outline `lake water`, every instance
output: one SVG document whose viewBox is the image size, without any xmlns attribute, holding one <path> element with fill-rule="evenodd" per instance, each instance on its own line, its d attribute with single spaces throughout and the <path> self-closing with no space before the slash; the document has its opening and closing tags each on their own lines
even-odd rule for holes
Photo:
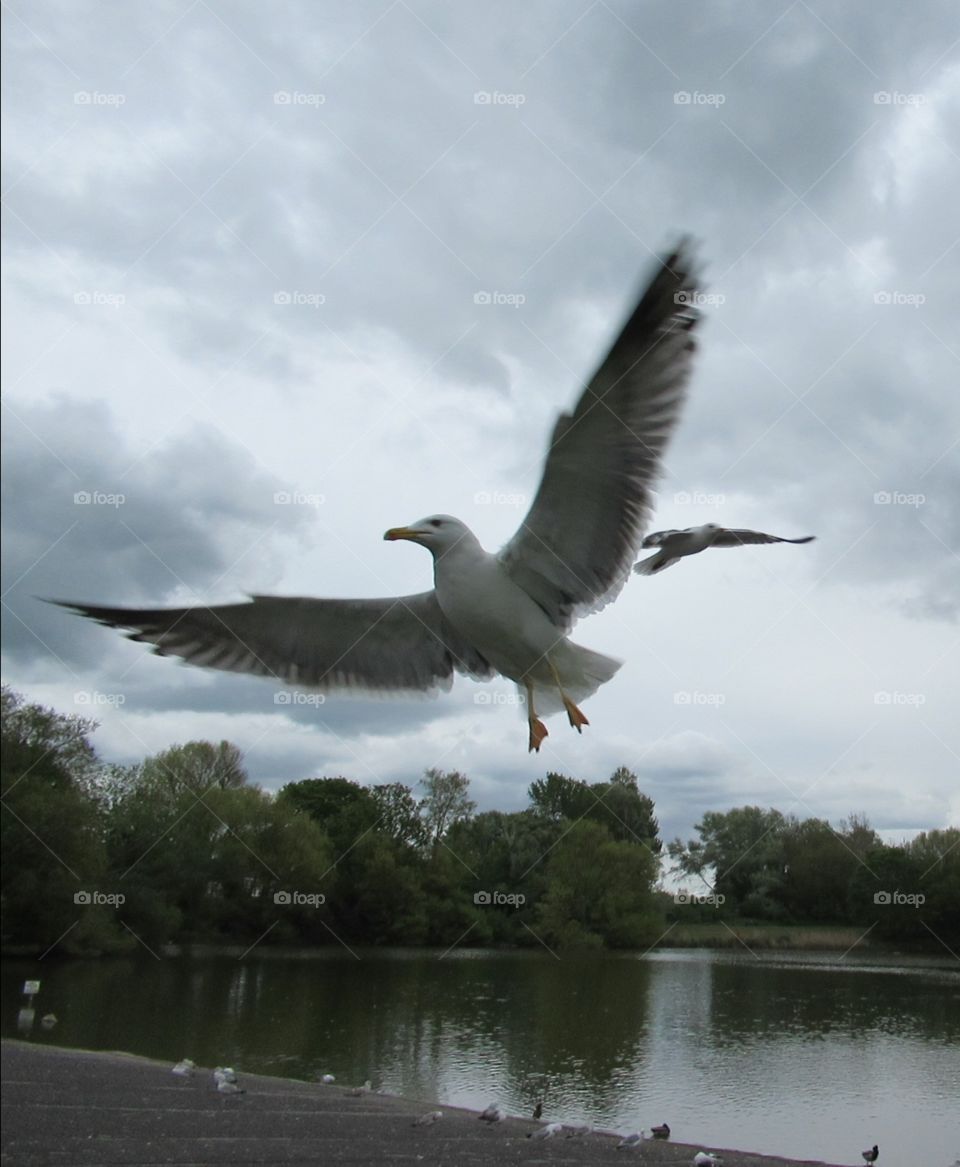
<svg viewBox="0 0 960 1167">
<path fill-rule="evenodd" d="M 883 1162 L 904 1167 L 949 1167 L 960 1154 L 960 964 L 954 959 L 802 954 L 761 958 L 729 952 L 694 950 L 562 958 L 530 952 L 359 950 L 355 955 L 340 949 L 239 958 L 3 962 L 3 1034 L 16 1037 L 23 980 L 42 979 L 35 1015 L 54 1012 L 60 1020 L 50 1033 L 35 1027 L 31 1040 L 53 1044 L 128 1051 L 173 1062 L 186 1055 L 201 1063 L 308 1079 L 332 1072 L 343 1084 L 372 1083 L 392 1093 L 479 1108 L 496 1099 L 512 1113 L 527 1114 L 542 1096 L 545 1119 L 587 1119 L 599 1127 L 626 1131 L 667 1121 L 679 1140 L 840 1163 L 861 1163 L 859 1151 L 878 1142 Z"/>
</svg>

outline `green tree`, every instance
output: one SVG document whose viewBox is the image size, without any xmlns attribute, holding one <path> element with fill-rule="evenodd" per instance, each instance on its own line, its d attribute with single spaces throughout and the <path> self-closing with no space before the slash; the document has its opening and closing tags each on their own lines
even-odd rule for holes
<svg viewBox="0 0 960 1167">
<path fill-rule="evenodd" d="M 457 771 L 446 772 L 433 768 L 426 771 L 420 785 L 424 787 L 425 795 L 420 804 L 420 813 L 426 828 L 427 836 L 434 848 L 442 841 L 450 828 L 456 823 L 471 818 L 476 808 L 476 803 L 469 798 L 469 778 Z"/>
<path fill-rule="evenodd" d="M 114 908 L 76 901 L 78 893 L 116 894 L 108 885 L 102 809 L 96 794 L 97 757 L 87 737 L 97 723 L 27 702 L 23 696 L 4 686 L 2 693 L 3 720 L 0 735 L 0 774 L 2 778 L 2 862 L 0 866 L 5 942 L 47 949 L 61 940 L 68 951 L 115 946 L 120 937 Z"/>
<path fill-rule="evenodd" d="M 387 835 L 398 845 L 415 848 L 422 846 L 425 841 L 425 825 L 420 816 L 419 806 L 410 787 L 399 783 L 376 785 L 369 790 L 378 810 L 377 831 Z"/>
<path fill-rule="evenodd" d="M 573 825 L 551 853 L 547 869 L 547 890 L 538 905 L 536 930 L 548 945 L 564 947 L 643 947 L 653 942 L 662 929 L 662 917 L 657 910 L 653 888 L 658 868 L 657 860 L 648 849 L 611 839 L 605 827 L 591 821 L 581 821 Z"/>
<path fill-rule="evenodd" d="M 776 918 L 783 914 L 782 892 L 785 862 L 782 843 L 787 821 L 779 810 L 745 806 L 725 812 L 707 812 L 695 827 L 700 837 L 683 844 L 678 838 L 669 845 L 668 852 L 679 872 L 697 877 L 725 898 L 725 911 L 765 918 Z"/>
</svg>

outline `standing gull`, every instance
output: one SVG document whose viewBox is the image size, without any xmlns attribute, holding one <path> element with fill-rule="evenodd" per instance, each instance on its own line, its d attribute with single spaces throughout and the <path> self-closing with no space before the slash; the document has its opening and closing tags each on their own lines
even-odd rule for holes
<svg viewBox="0 0 960 1167">
<path fill-rule="evenodd" d="M 626 581 L 652 512 L 652 488 L 684 400 L 694 348 L 696 282 L 687 244 L 683 241 L 659 266 L 628 320 L 571 411 L 560 416 L 552 432 L 539 489 L 520 528 L 498 554 L 489 554 L 462 520 L 441 513 L 386 532 L 384 539 L 412 541 L 428 549 L 434 560 L 434 589 L 414 595 L 376 599 L 324 599 L 254 596 L 246 603 L 182 609 L 131 609 L 57 601 L 107 626 L 127 629 L 131 640 L 152 644 L 159 655 L 176 655 L 195 665 L 271 677 L 282 683 L 325 691 L 426 692 L 449 687 L 455 671 L 484 681 L 500 674 L 516 682 L 526 706 L 530 750 L 538 750 L 548 731 L 538 715 L 564 711 L 578 733 L 589 722 L 577 705 L 614 676 L 621 662 L 573 643 L 567 636 L 577 619 L 614 601 Z"/>
<path fill-rule="evenodd" d="M 753 544 L 787 543 L 804 544 L 814 540 L 815 536 L 790 539 L 744 529 L 727 529 L 711 522 L 698 527 L 679 530 L 672 529 L 650 534 L 642 542 L 642 548 L 659 547 L 659 551 L 652 556 L 635 564 L 633 570 L 637 574 L 649 575 L 654 574 L 678 562 L 680 558 L 698 553 L 710 547 L 732 547 Z"/>
</svg>

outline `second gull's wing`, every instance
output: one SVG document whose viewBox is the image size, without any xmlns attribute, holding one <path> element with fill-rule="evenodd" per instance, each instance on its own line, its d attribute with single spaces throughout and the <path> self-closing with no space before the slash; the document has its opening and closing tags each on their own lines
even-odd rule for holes
<svg viewBox="0 0 960 1167">
<path fill-rule="evenodd" d="M 815 537 L 811 536 L 794 539 L 783 538 L 768 534 L 744 529 L 726 529 L 713 539 L 711 546 L 722 547 L 730 547 L 751 544 L 790 543 L 801 544 L 811 542 Z"/>
</svg>

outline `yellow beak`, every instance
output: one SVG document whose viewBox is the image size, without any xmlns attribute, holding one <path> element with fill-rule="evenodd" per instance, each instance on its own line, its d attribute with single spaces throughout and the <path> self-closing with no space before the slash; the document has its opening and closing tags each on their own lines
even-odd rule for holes
<svg viewBox="0 0 960 1167">
<path fill-rule="evenodd" d="M 420 535 L 418 532 L 408 527 L 400 527 L 387 530 L 383 537 L 385 541 L 404 540 L 419 541 Z"/>
</svg>

